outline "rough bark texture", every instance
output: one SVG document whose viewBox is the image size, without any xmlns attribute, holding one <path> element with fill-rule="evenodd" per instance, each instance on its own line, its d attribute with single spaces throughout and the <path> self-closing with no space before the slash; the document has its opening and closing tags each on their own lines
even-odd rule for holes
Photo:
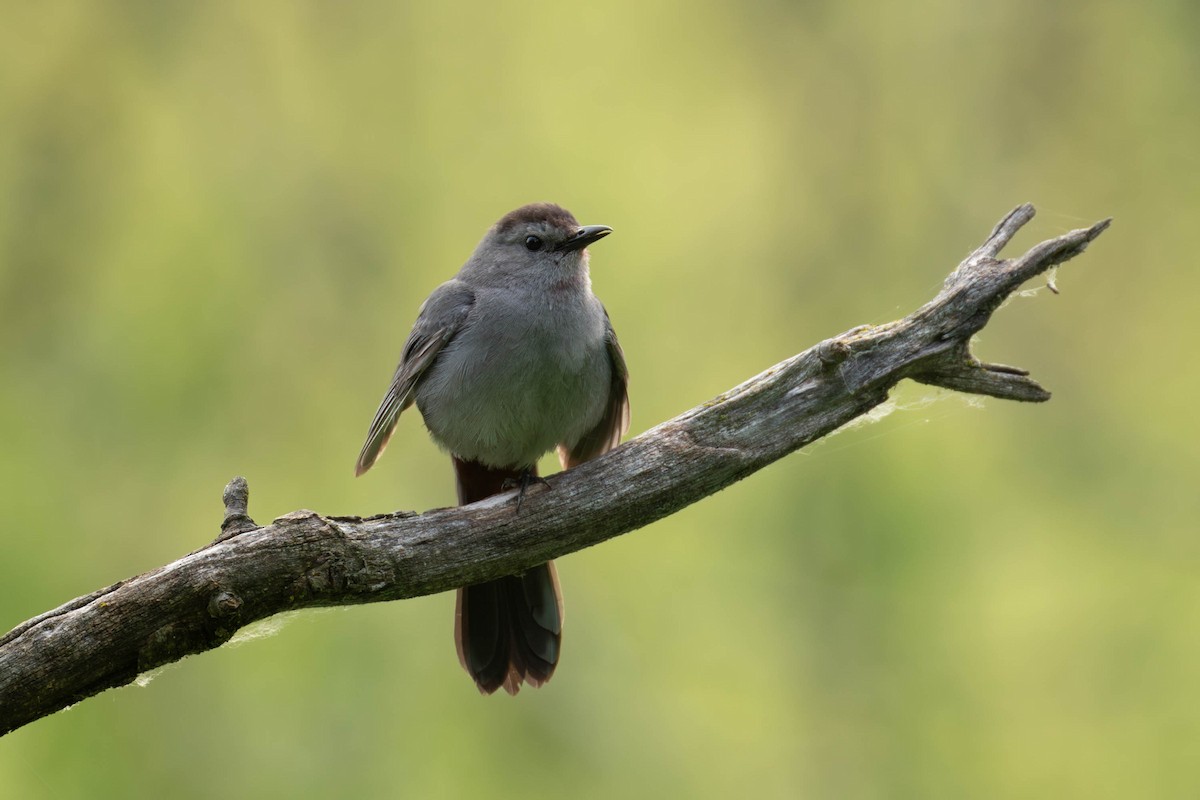
<svg viewBox="0 0 1200 800">
<path fill-rule="evenodd" d="M 248 491 L 244 479 L 237 478 L 225 489 L 226 517 L 217 541 L 172 563 L 76 599 L 19 625 L 0 639 L 0 735 L 109 688 L 127 684 L 142 672 L 221 645 L 244 625 L 284 611 L 302 608 L 393 600 L 439 592 L 516 572 L 644 526 L 707 496 L 846 424 L 884 401 L 891 387 L 904 378 L 961 391 L 1023 401 L 1045 401 L 1050 394 L 1021 369 L 979 362 L 969 352 L 969 341 L 1020 284 L 1078 254 L 1110 224 L 1108 220 L 1040 243 L 1018 258 L 1000 261 L 997 254 L 1035 211 L 1025 204 L 1004 217 L 989 237 L 951 273 L 937 297 L 904 319 L 882 325 L 855 328 L 796 355 L 710 401 L 660 425 L 598 459 L 548 479 L 552 490 L 535 485 L 516 514 L 511 493 L 466 507 L 368 517 L 326 517 L 300 510 L 259 528 L 247 515 Z"/>
</svg>

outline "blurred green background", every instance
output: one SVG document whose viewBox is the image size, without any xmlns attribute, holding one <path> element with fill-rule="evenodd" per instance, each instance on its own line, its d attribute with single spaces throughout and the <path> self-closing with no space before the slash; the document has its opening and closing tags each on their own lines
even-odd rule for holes
<svg viewBox="0 0 1200 800">
<path fill-rule="evenodd" d="M 259 522 L 302 507 L 343 515 L 453 504 L 451 468 L 410 415 L 377 469 L 355 481 L 351 466 L 420 301 L 462 263 L 489 224 L 517 204 L 550 199 L 617 233 L 592 249 L 593 279 L 628 353 L 636 434 L 832 334 L 904 315 L 931 297 L 951 268 L 1018 202 L 1034 201 L 1040 212 L 1007 253 L 1112 214 L 1115 226 L 1057 277 L 1062 293 L 1015 297 L 981 335 L 980 356 L 1029 368 L 1056 396 L 1048 405 L 981 402 L 904 384 L 891 417 L 828 439 L 673 517 L 560 562 L 569 626 L 561 670 L 545 690 L 481 699 L 458 667 L 451 638 L 453 596 L 298 614 L 272 636 L 184 660 L 143 686 L 110 691 L 0 739 L 0 795 L 54 798 L 157 797 L 1194 797 L 1200 789 L 1200 546 L 1198 542 L 1195 216 L 1200 209 L 1200 19 L 1194 3 L 622 2 L 594 6 L 330 2 L 3 4 L 0 56 L 0 629 L 201 546 L 218 532 L 224 483 L 247 475 Z"/>
</svg>

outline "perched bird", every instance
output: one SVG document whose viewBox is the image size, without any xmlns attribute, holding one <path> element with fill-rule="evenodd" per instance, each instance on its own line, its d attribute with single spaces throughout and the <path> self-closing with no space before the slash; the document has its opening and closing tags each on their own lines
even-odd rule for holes
<svg viewBox="0 0 1200 800">
<path fill-rule="evenodd" d="M 542 455 L 556 448 L 564 470 L 606 452 L 617 444 L 629 427 L 628 375 L 624 356 L 605 309 L 592 292 L 586 247 L 612 232 L 606 225 L 580 226 L 570 212 L 555 204 L 536 203 L 513 210 L 490 228 L 464 266 L 425 301 L 404 346 L 399 366 L 372 422 L 355 470 L 359 476 L 371 467 L 382 453 L 402 411 L 415 402 L 434 441 L 452 456 L 461 506 L 520 485 L 517 509 Z M 460 661 L 484 695 L 502 687 L 515 696 L 523 682 L 536 687 L 550 679 L 559 660 L 563 614 L 561 594 L 553 561 L 519 574 L 458 589 L 455 634 Z"/>
</svg>

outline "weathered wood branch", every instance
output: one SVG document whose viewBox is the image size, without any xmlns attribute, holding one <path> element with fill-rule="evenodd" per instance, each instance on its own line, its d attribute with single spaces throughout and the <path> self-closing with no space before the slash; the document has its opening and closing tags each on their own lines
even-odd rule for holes
<svg viewBox="0 0 1200 800">
<path fill-rule="evenodd" d="M 326 517 L 300 510 L 259 528 L 248 516 L 246 482 L 237 478 L 226 490 L 226 520 L 215 542 L 168 565 L 81 597 L 21 624 L 0 639 L 0 733 L 4 733 L 175 660 L 220 646 L 244 625 L 287 610 L 400 599 L 439 592 L 513 573 L 647 525 L 707 496 L 846 424 L 884 401 L 893 386 L 905 378 L 960 391 L 1022 401 L 1045 401 L 1050 395 L 1022 369 L 979 362 L 969 351 L 970 339 L 1022 283 L 1079 254 L 1108 226 L 1108 219 L 1039 244 L 1018 258 L 1002 261 L 997 254 L 1036 212 L 1025 204 L 1004 217 L 989 237 L 951 273 L 937 297 L 907 317 L 884 325 L 859 327 L 816 345 L 698 407 L 661 424 L 598 459 L 549 479 L 551 490 L 535 486 L 516 514 L 511 493 L 466 507 L 368 517 Z"/>
</svg>

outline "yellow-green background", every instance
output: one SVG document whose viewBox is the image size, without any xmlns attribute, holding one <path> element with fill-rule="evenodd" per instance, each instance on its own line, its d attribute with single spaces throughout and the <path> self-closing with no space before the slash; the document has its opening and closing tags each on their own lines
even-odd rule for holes
<svg viewBox="0 0 1200 800">
<path fill-rule="evenodd" d="M 260 522 L 301 507 L 345 515 L 452 504 L 451 470 L 412 414 L 375 471 L 355 481 L 351 465 L 420 300 L 459 266 L 488 225 L 515 205 L 549 198 L 617 232 L 593 249 L 593 278 L 628 352 L 636 434 L 833 333 L 903 315 L 933 295 L 947 271 L 1015 204 L 1033 200 L 1041 212 L 1010 251 L 1112 214 L 1115 226 L 1057 277 L 1061 292 L 1014 298 L 981 335 L 980 356 L 1029 367 L 1056 395 L 1048 405 L 981 404 L 906 384 L 891 417 L 822 442 L 671 518 L 560 562 L 569 622 L 560 672 L 545 690 L 481 699 L 459 669 L 451 639 L 452 596 L 296 615 L 276 635 L 182 661 L 142 687 L 113 690 L 0 739 L 0 796 L 17 798 L 208 797 L 1193 797 L 1200 789 L 1200 560 L 1196 433 L 1200 99 L 1200 16 L 1191 2 L 629 2 L 598 5 L 279 2 L 3 3 L 0 58 L 0 630 L 98 587 L 171 561 L 216 535 L 225 481 L 246 474 Z"/>
</svg>

